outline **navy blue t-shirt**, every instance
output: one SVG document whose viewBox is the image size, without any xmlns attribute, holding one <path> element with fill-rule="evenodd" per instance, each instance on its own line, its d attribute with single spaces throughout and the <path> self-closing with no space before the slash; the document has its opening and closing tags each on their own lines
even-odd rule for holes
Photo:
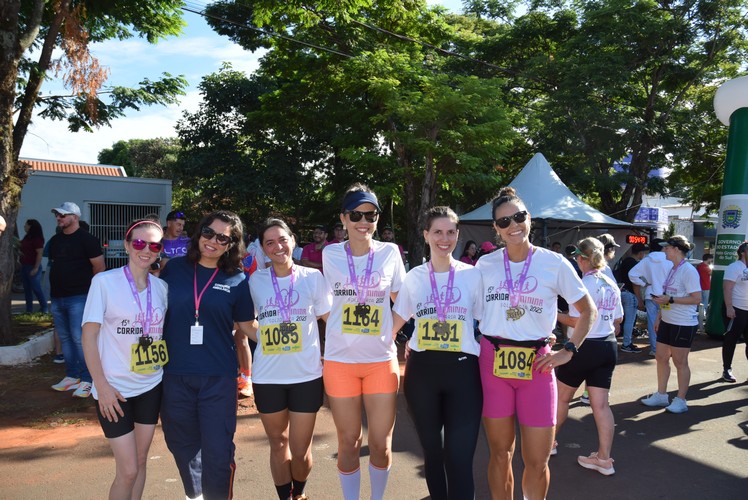
<svg viewBox="0 0 748 500">
<path fill-rule="evenodd" d="M 245 274 L 239 271 L 234 275 L 230 276 L 219 270 L 201 298 L 199 312 L 199 322 L 203 327 L 203 344 L 199 345 L 190 345 L 190 329 L 195 323 L 195 312 L 194 287 L 195 265 L 190 263 L 185 256 L 171 259 L 159 276 L 169 284 L 168 305 L 163 338 L 166 342 L 170 359 L 163 369 L 167 373 L 185 375 L 236 376 L 238 365 L 232 331 L 234 322 L 252 321 L 254 314 L 254 309 Z M 214 272 L 215 268 L 206 268 L 197 264 L 197 294 L 199 295 Z"/>
</svg>

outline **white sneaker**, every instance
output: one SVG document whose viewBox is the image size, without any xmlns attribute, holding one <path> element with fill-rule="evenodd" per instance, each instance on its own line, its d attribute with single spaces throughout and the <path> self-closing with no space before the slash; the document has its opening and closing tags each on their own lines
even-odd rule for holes
<svg viewBox="0 0 748 500">
<path fill-rule="evenodd" d="M 77 389 L 79 385 L 80 380 L 76 378 L 68 377 L 67 376 L 56 384 L 52 385 L 51 388 L 57 391 L 63 392 L 65 391 Z"/>
<path fill-rule="evenodd" d="M 684 413 L 688 411 L 687 402 L 683 399 L 675 396 L 671 404 L 665 408 L 668 412 L 677 414 Z"/>
<path fill-rule="evenodd" d="M 77 389 L 75 391 L 72 396 L 80 398 L 87 398 L 90 396 L 92 384 L 89 382 L 80 382 Z"/>
<path fill-rule="evenodd" d="M 652 407 L 667 407 L 670 403 L 669 398 L 667 394 L 661 394 L 655 391 L 651 396 L 641 399 L 641 403 L 647 406 Z"/>
</svg>

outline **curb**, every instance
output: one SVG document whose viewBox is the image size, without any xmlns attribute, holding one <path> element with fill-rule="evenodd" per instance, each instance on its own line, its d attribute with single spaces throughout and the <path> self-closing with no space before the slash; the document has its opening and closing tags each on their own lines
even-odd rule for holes
<svg viewBox="0 0 748 500">
<path fill-rule="evenodd" d="M 35 336 L 23 344 L 18 346 L 8 346 L 0 347 L 0 366 L 13 366 L 32 362 L 35 359 L 52 351 L 54 347 L 54 329 L 52 328 Z"/>
</svg>

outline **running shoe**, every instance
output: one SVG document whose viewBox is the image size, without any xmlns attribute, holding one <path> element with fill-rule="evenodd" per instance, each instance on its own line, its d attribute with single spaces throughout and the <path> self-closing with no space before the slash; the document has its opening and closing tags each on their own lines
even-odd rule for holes
<svg viewBox="0 0 748 500">
<path fill-rule="evenodd" d="M 242 373 L 237 379 L 237 383 L 238 389 L 239 394 L 245 397 L 251 397 L 253 394 L 253 389 L 252 384 L 251 377 L 246 375 Z"/>
<path fill-rule="evenodd" d="M 80 382 L 79 386 L 75 391 L 72 396 L 79 398 L 87 398 L 90 396 L 92 385 L 90 382 Z"/>
<path fill-rule="evenodd" d="M 80 383 L 80 379 L 70 377 L 66 377 L 56 384 L 52 385 L 51 388 L 57 391 L 63 392 L 65 391 L 77 389 Z"/>
<path fill-rule="evenodd" d="M 308 500 L 308 497 L 304 494 L 299 494 L 301 495 L 294 496 L 293 499 L 294 500 Z"/>
<path fill-rule="evenodd" d="M 63 354 L 56 354 L 53 358 L 53 363 L 58 364 L 64 364 L 65 362 L 65 360 Z"/>
<path fill-rule="evenodd" d="M 558 442 L 554 440 L 552 448 L 550 454 L 550 456 L 556 456 L 558 452 L 557 448 L 558 446 Z"/>
<path fill-rule="evenodd" d="M 665 408 L 668 412 L 676 414 L 684 413 L 688 411 L 688 407 L 686 401 L 683 399 L 675 396 L 671 404 Z"/>
<path fill-rule="evenodd" d="M 630 345 L 623 345 L 621 346 L 621 350 L 622 352 L 631 353 L 640 353 L 642 350 L 633 344 L 628 344 Z"/>
<path fill-rule="evenodd" d="M 604 460 L 599 458 L 597 452 L 592 452 L 589 457 L 579 456 L 578 461 L 579 465 L 587 469 L 598 471 L 601 474 L 606 476 L 613 475 L 615 471 L 613 466 L 614 460 L 610 458 Z"/>
<path fill-rule="evenodd" d="M 668 407 L 670 404 L 669 398 L 667 394 L 661 394 L 655 391 L 651 396 L 641 399 L 641 403 L 647 406 L 652 407 Z"/>
<path fill-rule="evenodd" d="M 653 349 L 651 349 L 648 354 L 649 354 L 649 356 L 655 357 L 656 355 L 656 351 Z"/>
<path fill-rule="evenodd" d="M 722 375 L 722 379 L 727 382 L 734 383 L 736 382 L 736 378 L 733 376 L 731 368 L 726 370 L 724 370 Z"/>
<path fill-rule="evenodd" d="M 584 404 L 582 405 L 590 406 L 590 404 L 589 395 L 587 390 L 585 390 L 580 398 L 580 403 Z"/>
</svg>

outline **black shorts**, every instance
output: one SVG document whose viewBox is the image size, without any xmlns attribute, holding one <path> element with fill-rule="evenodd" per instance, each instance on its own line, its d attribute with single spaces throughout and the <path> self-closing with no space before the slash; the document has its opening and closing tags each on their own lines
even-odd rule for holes
<svg viewBox="0 0 748 500">
<path fill-rule="evenodd" d="M 691 348 L 694 339 L 698 328 L 698 325 L 690 326 L 673 325 L 660 320 L 659 327 L 657 333 L 657 342 L 673 347 L 682 348 Z"/>
<path fill-rule="evenodd" d="M 119 404 L 124 413 L 124 417 L 117 414 L 118 418 L 118 422 L 110 422 L 101 412 L 100 406 L 97 401 L 96 407 L 97 415 L 101 426 L 107 438 L 116 438 L 124 435 L 134 430 L 134 423 L 146 425 L 154 425 L 158 423 L 159 413 L 161 404 L 162 390 L 162 385 L 160 382 L 156 387 L 144 393 L 137 396 L 128 397 L 126 402 L 119 401 Z"/>
<path fill-rule="evenodd" d="M 612 375 L 616 365 L 618 352 L 617 343 L 613 341 L 600 339 L 586 339 L 580 347 L 578 353 L 574 355 L 569 362 L 557 368 L 556 376 L 558 380 L 568 386 L 578 388 L 584 381 L 588 386 L 606 389 L 610 389 L 611 385 Z"/>
<path fill-rule="evenodd" d="M 263 384 L 253 383 L 255 403 L 259 412 L 265 414 L 279 412 L 287 409 L 292 412 L 305 413 L 317 413 L 322 406 L 324 390 L 322 377 L 311 381 L 292 384 Z"/>
</svg>

